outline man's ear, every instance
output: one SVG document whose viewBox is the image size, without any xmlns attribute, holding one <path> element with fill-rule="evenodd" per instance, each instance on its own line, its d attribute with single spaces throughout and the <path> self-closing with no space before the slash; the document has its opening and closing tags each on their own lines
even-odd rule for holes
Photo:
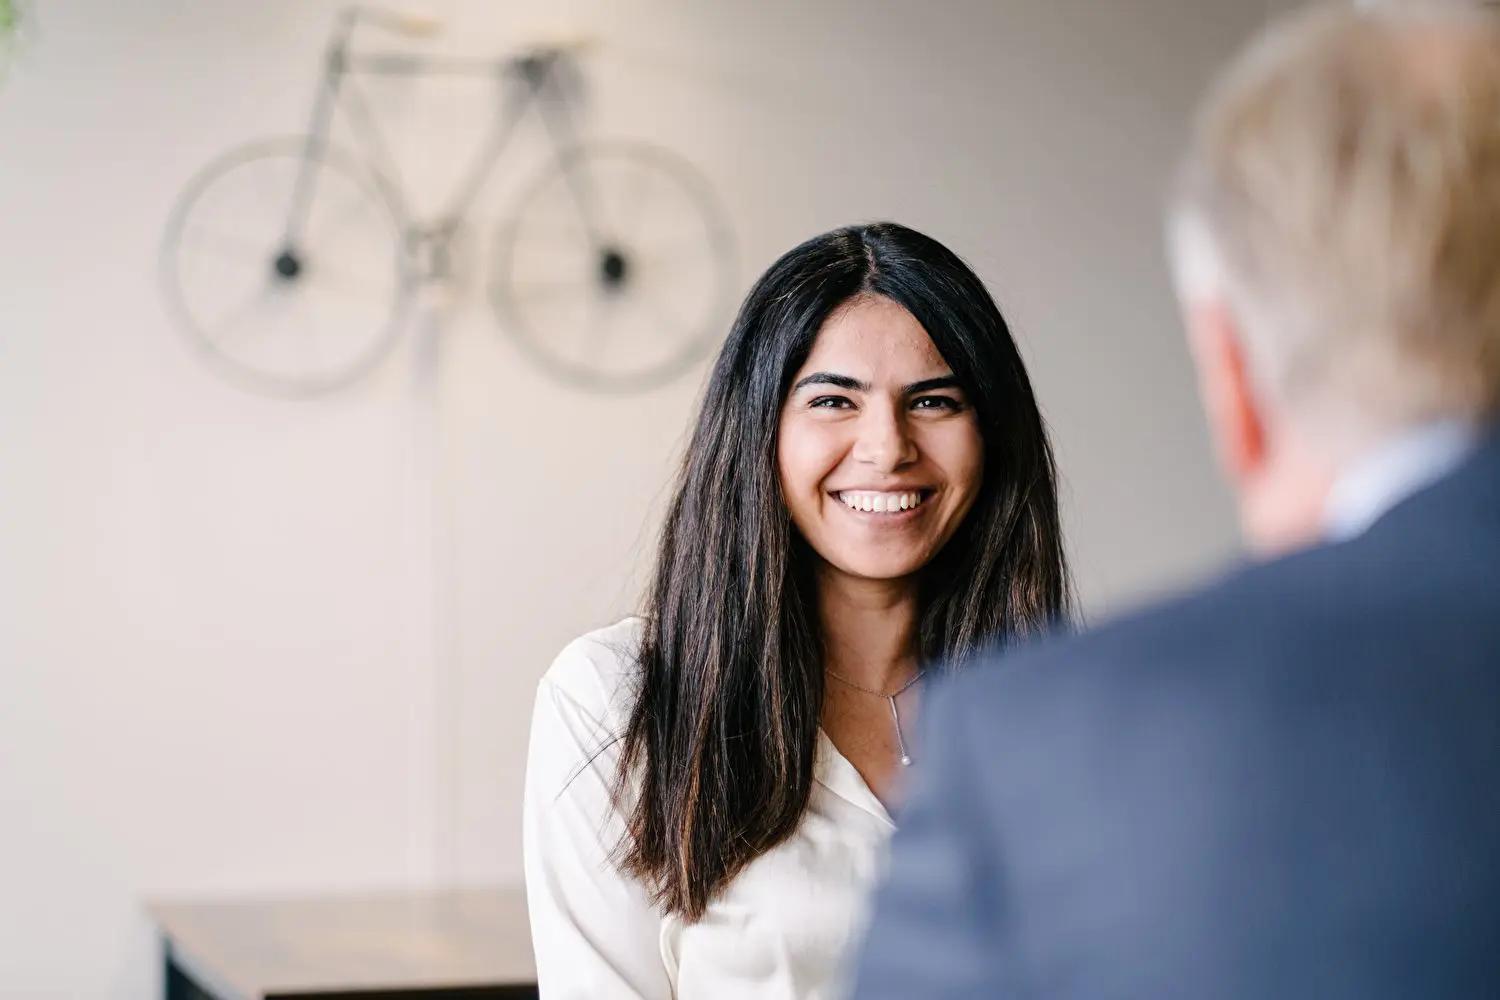
<svg viewBox="0 0 1500 1000">
<path fill-rule="evenodd" d="M 1185 314 L 1190 344 L 1198 374 L 1200 393 L 1215 447 L 1224 470 L 1234 484 L 1239 485 L 1254 479 L 1266 464 L 1268 448 L 1264 415 L 1255 393 L 1240 327 L 1231 309 L 1224 302 L 1201 302 L 1186 307 Z"/>
</svg>

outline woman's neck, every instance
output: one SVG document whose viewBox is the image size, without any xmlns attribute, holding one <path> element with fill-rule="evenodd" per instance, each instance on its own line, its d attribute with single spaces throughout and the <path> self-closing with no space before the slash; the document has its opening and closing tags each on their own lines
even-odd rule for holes
<svg viewBox="0 0 1500 1000">
<path fill-rule="evenodd" d="M 908 681 L 916 669 L 918 601 L 915 581 L 878 581 L 855 579 L 824 565 L 818 574 L 820 617 L 824 633 L 826 666 L 844 679 L 873 691 L 895 691 Z"/>
</svg>

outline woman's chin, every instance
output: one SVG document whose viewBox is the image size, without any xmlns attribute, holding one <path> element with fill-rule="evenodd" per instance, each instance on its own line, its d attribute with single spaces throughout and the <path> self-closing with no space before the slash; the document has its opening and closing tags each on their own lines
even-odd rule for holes
<svg viewBox="0 0 1500 1000">
<path fill-rule="evenodd" d="M 878 557 L 845 557 L 827 561 L 830 567 L 846 578 L 875 583 L 896 583 L 911 580 L 917 575 L 925 564 L 925 560 L 918 558 L 893 559 L 888 556 Z"/>
</svg>

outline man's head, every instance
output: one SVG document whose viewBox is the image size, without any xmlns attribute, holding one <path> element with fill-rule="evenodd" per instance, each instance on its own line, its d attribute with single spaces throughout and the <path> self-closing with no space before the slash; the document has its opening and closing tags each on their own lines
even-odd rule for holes
<svg viewBox="0 0 1500 1000">
<path fill-rule="evenodd" d="M 1176 187 L 1169 228 L 1178 284 L 1215 443 L 1241 504 L 1247 539 L 1264 552 L 1296 547 L 1316 536 L 1328 490 L 1342 465 L 1408 427 L 1446 417 L 1487 418 L 1500 402 L 1500 17 L 1468 5 L 1387 1 L 1319 8 L 1295 16 L 1261 37 L 1224 77 L 1203 108 Z"/>
</svg>

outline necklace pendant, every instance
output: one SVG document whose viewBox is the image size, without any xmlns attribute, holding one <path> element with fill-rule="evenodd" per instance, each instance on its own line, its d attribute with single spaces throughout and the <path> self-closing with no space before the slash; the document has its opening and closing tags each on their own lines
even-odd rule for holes
<svg viewBox="0 0 1500 1000">
<path fill-rule="evenodd" d="M 888 699 L 899 751 L 899 760 L 902 767 L 909 767 L 912 761 L 904 738 L 895 695 L 889 695 Z"/>
</svg>

